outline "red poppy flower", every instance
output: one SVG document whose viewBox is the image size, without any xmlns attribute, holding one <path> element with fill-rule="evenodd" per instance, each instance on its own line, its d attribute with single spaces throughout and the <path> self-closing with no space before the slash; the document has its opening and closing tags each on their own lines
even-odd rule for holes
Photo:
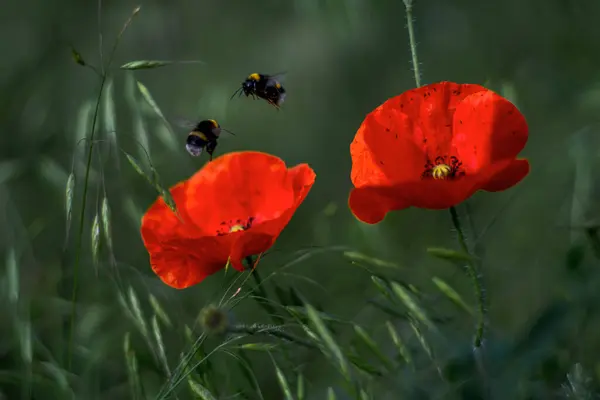
<svg viewBox="0 0 600 400">
<path fill-rule="evenodd" d="M 479 190 L 502 191 L 515 185 L 529 173 L 528 160 L 516 158 L 528 140 L 528 128 L 524 117 L 513 104 L 499 95 L 479 85 L 441 82 L 408 91 L 387 101 L 366 116 L 350 147 L 352 162 L 351 180 L 355 187 L 350 194 L 349 205 L 354 215 L 364 222 L 373 224 L 382 220 L 389 211 L 403 209 L 411 206 L 428 209 L 445 209 L 462 202 Z"/>
<path fill-rule="evenodd" d="M 152 269 L 167 285 L 182 289 L 196 284 L 225 267 L 229 258 L 234 269 L 243 270 L 242 260 L 249 255 L 256 255 L 270 248 L 310 190 L 315 180 L 315 173 L 306 163 L 288 169 L 283 161 L 275 156 L 258 152 L 237 152 L 224 155 L 207 164 L 189 179 L 174 186 L 170 191 L 177 206 L 179 216 L 175 215 L 160 197 L 148 210 L 142 220 L 141 233 L 145 246 L 149 253 Z"/>
</svg>

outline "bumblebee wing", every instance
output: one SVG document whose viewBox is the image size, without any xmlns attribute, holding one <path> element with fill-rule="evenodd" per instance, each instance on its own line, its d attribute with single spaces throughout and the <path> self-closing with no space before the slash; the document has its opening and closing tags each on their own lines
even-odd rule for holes
<svg viewBox="0 0 600 400">
<path fill-rule="evenodd" d="M 172 124 L 181 128 L 189 129 L 193 129 L 197 124 L 197 122 L 191 121 L 191 120 L 179 117 L 176 117 L 172 119 Z"/>
<path fill-rule="evenodd" d="M 282 84 L 284 83 L 286 76 L 287 72 L 277 72 L 279 73 L 268 75 L 264 75 L 267 77 L 267 81 L 266 86 L 268 87 L 272 87 L 276 85 L 277 83 Z"/>
</svg>

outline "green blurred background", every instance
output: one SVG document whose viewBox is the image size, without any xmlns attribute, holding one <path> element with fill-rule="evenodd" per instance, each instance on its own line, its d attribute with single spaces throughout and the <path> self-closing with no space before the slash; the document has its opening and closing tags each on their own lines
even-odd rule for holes
<svg viewBox="0 0 600 400">
<path fill-rule="evenodd" d="M 420 350 L 421 364 L 373 382 L 372 399 L 478 398 L 462 387 L 476 374 L 457 360 L 468 359 L 472 320 L 452 307 L 431 282 L 432 275 L 442 277 L 473 304 L 470 285 L 460 270 L 427 254 L 428 246 L 457 248 L 448 212 L 411 209 L 391 214 L 379 225 L 368 226 L 355 220 L 347 208 L 350 166 L 349 145 L 364 116 L 388 98 L 414 87 L 404 8 L 402 0 L 174 1 L 103 1 L 101 18 L 105 61 L 116 36 L 136 5 L 143 7 L 121 40 L 101 109 L 97 138 L 108 139 L 114 123 L 118 145 L 142 161 L 143 155 L 133 139 L 144 142 L 164 186 L 170 186 L 188 177 L 207 160 L 190 158 L 184 149 L 185 129 L 170 131 L 141 98 L 134 81 L 144 83 L 166 117 L 213 118 L 237 135 L 220 141 L 216 154 L 237 150 L 258 150 L 276 154 L 292 165 L 307 161 L 317 172 L 316 185 L 260 268 L 264 277 L 298 256 L 297 250 L 313 247 L 325 250 L 287 270 L 320 283 L 321 287 L 293 275 L 277 274 L 269 285 L 292 286 L 324 311 L 366 325 L 387 354 L 395 351 L 383 323 L 391 317 L 366 303 L 378 294 L 368 274 L 332 246 L 343 246 L 399 265 L 382 272 L 423 289 L 430 312 L 452 319 L 442 325 L 448 341 L 438 343 L 440 362 L 460 376 L 447 387 L 437 375 L 433 362 Z M 68 46 L 74 46 L 88 63 L 99 66 L 98 8 L 94 1 L 4 1 L 0 18 L 0 129 L 0 250 L 5 260 L 0 318 L 0 392 L 7 398 L 69 398 L 59 383 L 66 379 L 79 399 L 130 398 L 122 346 L 124 332 L 130 332 L 149 398 L 165 379 L 153 361 L 142 338 L 118 304 L 106 247 L 101 265 L 94 267 L 90 253 L 90 232 L 102 179 L 112 211 L 114 252 L 123 281 L 135 289 L 146 315 L 152 315 L 147 294 L 156 296 L 178 328 L 163 334 L 171 366 L 187 345 L 181 334 L 184 324 L 192 326 L 201 308 L 220 294 L 222 275 L 216 275 L 197 286 L 180 292 L 164 285 L 153 275 L 139 234 L 140 216 L 156 197 L 155 190 L 105 144 L 100 145 L 102 163 L 94 157 L 85 223 L 79 286 L 75 362 L 70 373 L 63 362 L 70 311 L 72 277 L 86 157 L 77 140 L 89 134 L 100 79 L 91 70 L 74 64 Z M 593 0 L 415 0 L 414 13 L 419 56 L 424 84 L 445 80 L 483 84 L 513 100 L 528 119 L 531 137 L 523 154 L 532 162 L 531 174 L 517 187 L 502 193 L 478 193 L 468 202 L 471 239 L 486 231 L 478 245 L 490 298 L 490 359 L 494 398 L 561 398 L 560 386 L 575 363 L 580 363 L 594 380 L 600 378 L 598 320 L 595 308 L 599 266 L 582 227 L 597 219 L 599 150 L 600 64 L 600 2 Z M 279 113 L 264 102 L 228 98 L 250 72 L 272 73 L 286 70 L 287 99 Z M 318 352 L 292 350 L 310 385 L 307 398 L 324 398 L 328 385 L 339 389 L 339 375 Z M 269 356 L 258 352 L 252 359 L 266 399 L 283 399 Z M 240 377 L 235 360 L 221 357 L 214 368 L 223 399 L 235 393 Z M 130 60 L 203 60 L 207 65 L 178 65 L 132 72 L 115 68 Z M 65 185 L 72 169 L 77 181 L 68 249 L 65 255 Z M 233 311 L 236 321 L 269 323 L 266 314 L 249 299 Z M 335 333 L 343 345 L 354 341 L 352 331 L 342 327 Z M 412 332 L 397 324 L 418 354 L 419 345 Z M 282 368 L 293 377 L 294 369 L 282 360 Z"/>
</svg>

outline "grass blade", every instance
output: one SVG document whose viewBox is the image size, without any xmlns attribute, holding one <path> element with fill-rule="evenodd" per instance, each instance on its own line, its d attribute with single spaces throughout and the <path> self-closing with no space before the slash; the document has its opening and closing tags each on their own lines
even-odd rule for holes
<svg viewBox="0 0 600 400">
<path fill-rule="evenodd" d="M 354 329 L 356 333 L 361 340 L 372 353 L 384 364 L 387 369 L 391 371 L 393 368 L 393 364 L 381 351 L 375 342 L 369 334 L 361 327 L 357 325 L 354 325 Z"/>
<path fill-rule="evenodd" d="M 205 64 L 205 62 L 198 60 L 175 61 L 157 60 L 135 60 L 122 65 L 120 68 L 127 70 L 132 70 L 151 69 L 158 68 L 175 64 Z"/>
<path fill-rule="evenodd" d="M 91 245 L 93 261 L 96 272 L 96 275 L 98 275 L 99 251 L 100 247 L 100 238 L 101 234 L 100 223 L 100 218 L 97 212 L 93 220 L 91 231 Z"/>
<path fill-rule="evenodd" d="M 172 327 L 172 323 L 171 323 L 170 319 L 164 309 L 156 298 L 153 294 L 149 294 L 149 302 L 155 314 L 162 322 L 166 327 Z"/>
<path fill-rule="evenodd" d="M 285 400 L 294 400 L 292 394 L 289 384 L 285 376 L 273 358 L 271 356 L 276 373 L 278 382 L 283 392 Z"/>
<path fill-rule="evenodd" d="M 161 363 L 168 378 L 172 374 L 169 367 L 162 335 L 158 321 L 157 316 L 154 314 L 151 320 L 151 325 L 154 336 L 155 341 L 157 345 L 158 351 L 158 356 Z"/>
<path fill-rule="evenodd" d="M 212 394 L 209 390 L 196 381 L 189 377 L 188 377 L 187 381 L 191 391 L 198 399 L 205 400 L 218 400 Z"/>
<path fill-rule="evenodd" d="M 138 89 L 142 96 L 144 100 L 150 107 L 155 114 L 161 119 L 163 123 L 167 128 L 170 135 L 160 135 L 159 138 L 167 148 L 173 150 L 177 149 L 177 143 L 175 140 L 175 134 L 170 124 L 148 90 L 147 87 L 138 81 L 137 84 Z"/>
<path fill-rule="evenodd" d="M 326 348 L 328 349 L 335 360 L 340 371 L 345 378 L 350 382 L 350 373 L 348 363 L 341 350 L 315 308 L 307 303 L 306 308 L 308 317 L 315 327 L 318 334 L 322 340 Z"/>
<path fill-rule="evenodd" d="M 65 192 L 65 200 L 66 222 L 66 229 L 65 248 L 69 237 L 72 216 L 73 202 L 75 190 L 75 175 L 72 171 L 67 181 Z"/>
<path fill-rule="evenodd" d="M 408 364 L 412 364 L 412 358 L 408 349 L 401 339 L 393 325 L 390 321 L 386 321 L 386 325 L 388 329 L 391 338 L 401 358 Z"/>
<path fill-rule="evenodd" d="M 462 264 L 466 262 L 474 262 L 474 257 L 468 254 L 454 250 L 450 249 L 440 248 L 436 248 L 432 247 L 427 249 L 427 252 L 431 255 L 435 257 L 443 260 L 448 261 L 454 264 Z"/>
<path fill-rule="evenodd" d="M 457 291 L 456 291 L 444 281 L 437 277 L 433 277 L 432 280 L 433 282 L 442 293 L 448 297 L 451 301 L 471 315 L 473 315 L 473 311 L 471 307 L 465 302 Z"/>
<path fill-rule="evenodd" d="M 437 328 L 429 318 L 425 312 L 417 303 L 406 289 L 394 281 L 390 283 L 392 291 L 397 297 L 407 308 L 413 316 L 424 324 L 430 329 L 437 332 Z"/>
</svg>

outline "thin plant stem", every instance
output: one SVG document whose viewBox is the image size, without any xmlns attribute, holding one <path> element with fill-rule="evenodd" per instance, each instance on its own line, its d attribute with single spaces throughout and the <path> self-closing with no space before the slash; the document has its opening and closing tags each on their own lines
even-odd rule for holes
<svg viewBox="0 0 600 400">
<path fill-rule="evenodd" d="M 473 350 L 476 366 L 482 379 L 484 393 L 486 399 L 491 397 L 489 381 L 484 361 L 483 346 L 487 322 L 486 293 L 482 280 L 482 276 L 473 260 L 469 260 L 465 266 L 465 270 L 472 283 L 477 301 L 477 318 L 475 334 L 473 338 Z M 465 254 L 470 255 L 469 251 L 458 213 L 455 207 L 451 207 L 450 212 L 453 225 L 457 233 L 459 245 Z"/>
<path fill-rule="evenodd" d="M 484 339 L 486 324 L 486 293 L 482 284 L 481 277 L 473 261 L 468 261 L 466 264 L 465 269 L 468 276 L 471 280 L 477 300 L 478 306 L 476 332 L 473 341 L 473 346 L 476 348 L 480 348 Z M 458 213 L 455 207 L 450 207 L 450 212 L 453 225 L 457 233 L 458 241 L 462 251 L 466 254 L 470 254 L 469 251 Z"/>
<path fill-rule="evenodd" d="M 261 297 L 258 301 L 265 309 L 270 316 L 275 322 L 282 323 L 283 321 L 281 317 L 276 314 L 276 311 L 273 306 L 269 303 L 268 299 L 268 295 L 266 291 L 262 280 L 256 268 L 255 262 L 253 260 L 251 256 L 246 258 L 246 260 L 250 268 L 252 268 L 251 274 L 255 281 L 255 292 Z"/>
<path fill-rule="evenodd" d="M 276 326 L 267 328 L 258 326 L 247 326 L 243 325 L 241 326 L 235 326 L 230 328 L 230 332 L 235 333 L 244 333 L 250 335 L 256 335 L 263 334 L 281 339 L 296 344 L 309 348 L 314 349 L 319 349 L 319 347 L 312 343 L 295 336 L 284 331 L 280 327 Z"/>
<path fill-rule="evenodd" d="M 477 318 L 475 334 L 473 340 L 473 348 L 476 365 L 479 372 L 482 377 L 486 398 L 490 398 L 490 386 L 488 380 L 482 353 L 486 327 L 487 323 L 486 292 L 482 282 L 482 277 L 474 261 L 472 259 L 467 262 L 465 268 L 466 272 L 472 283 L 477 301 L 478 305 L 477 310 Z M 413 4 L 413 0 L 403 0 L 405 7 L 410 46 L 415 83 L 417 87 L 421 87 L 421 80 L 414 29 L 414 19 L 412 14 Z M 450 211 L 452 222 L 457 233 L 460 247 L 465 254 L 470 255 L 465 236 L 457 211 L 455 207 L 450 207 Z"/>
<path fill-rule="evenodd" d="M 127 29 L 133 19 L 140 11 L 139 5 L 133 11 L 119 33 L 113 45 L 106 68 L 102 65 L 102 70 L 100 86 L 96 102 L 89 141 L 88 151 L 85 174 L 80 216 L 73 274 L 72 303 L 68 344 L 67 366 L 70 370 L 72 363 L 73 341 L 74 337 L 76 310 L 76 304 L 78 288 L 78 281 L 82 249 L 83 234 L 88 190 L 89 178 L 93 155 L 94 143 L 95 145 L 94 137 L 99 114 L 99 110 L 103 93 L 108 75 L 108 71 L 111 65 L 119 43 L 122 36 Z"/>
<path fill-rule="evenodd" d="M 415 82 L 417 87 L 421 87 L 421 78 L 418 59 L 417 55 L 416 44 L 414 29 L 414 21 L 412 13 L 412 0 L 403 0 L 405 5 L 407 24 L 407 28 L 409 36 L 410 47 L 412 58 L 412 62 Z"/>
<path fill-rule="evenodd" d="M 76 305 L 78 286 L 78 276 L 79 274 L 83 235 L 89 178 L 91 168 L 91 164 L 93 156 L 94 136 L 99 113 L 99 109 L 107 75 L 103 73 L 101 81 L 91 128 L 90 139 L 87 158 L 83 192 L 76 248 L 74 269 L 73 274 L 72 302 L 70 326 L 68 345 L 68 368 L 71 369 L 74 332 L 75 324 Z"/>
</svg>

